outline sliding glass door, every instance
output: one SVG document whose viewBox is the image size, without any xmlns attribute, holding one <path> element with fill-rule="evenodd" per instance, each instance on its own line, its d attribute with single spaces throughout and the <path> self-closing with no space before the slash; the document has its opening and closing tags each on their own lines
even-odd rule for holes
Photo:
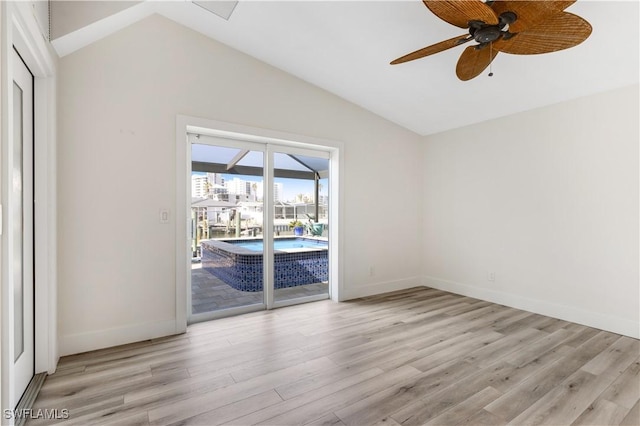
<svg viewBox="0 0 640 426">
<path fill-rule="evenodd" d="M 304 301 L 316 300 L 328 297 L 329 293 L 328 279 L 329 273 L 328 209 L 329 169 L 328 153 L 279 147 L 273 147 L 270 153 L 273 157 L 274 178 L 273 205 L 272 210 L 274 227 L 272 244 L 274 256 L 274 305 L 277 306 Z"/>
<path fill-rule="evenodd" d="M 329 185 L 329 155 L 324 152 L 194 134 L 190 134 L 191 156 L 190 240 L 191 264 L 189 298 L 189 321 L 193 322 L 295 303 L 317 300 L 329 297 L 328 193 Z"/>
<path fill-rule="evenodd" d="M 192 254 L 191 271 L 190 307 L 192 319 L 222 316 L 265 308 L 263 284 L 263 248 L 261 242 L 263 223 L 262 191 L 264 180 L 264 147 L 233 141 L 209 138 L 201 143 L 200 138 L 194 137 L 191 146 L 191 250 Z"/>
</svg>

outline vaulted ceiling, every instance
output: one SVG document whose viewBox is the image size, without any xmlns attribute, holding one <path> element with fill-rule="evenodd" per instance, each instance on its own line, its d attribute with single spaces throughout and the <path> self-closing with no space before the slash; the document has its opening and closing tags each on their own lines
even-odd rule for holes
<svg viewBox="0 0 640 426">
<path fill-rule="evenodd" d="M 592 23 L 593 33 L 584 43 L 570 49 L 542 55 L 518 55 L 500 54 L 493 62 L 493 77 L 488 77 L 486 72 L 470 81 L 460 81 L 455 74 L 456 63 L 464 47 L 460 46 L 413 62 L 391 66 L 391 60 L 422 47 L 459 35 L 464 32 L 434 16 L 419 0 L 408 1 L 246 1 L 221 3 L 222 15 L 232 13 L 227 20 L 203 8 L 216 2 L 162 1 L 129 2 L 92 17 L 82 24 L 66 25 L 70 30 L 54 39 L 53 44 L 59 55 L 64 56 L 153 13 L 157 13 L 322 88 L 419 134 L 427 135 L 559 102 L 638 83 L 639 79 L 639 6 L 637 1 L 597 1 L 581 0 L 566 9 Z M 54 14 L 54 19 L 64 20 L 64 14 Z"/>
</svg>

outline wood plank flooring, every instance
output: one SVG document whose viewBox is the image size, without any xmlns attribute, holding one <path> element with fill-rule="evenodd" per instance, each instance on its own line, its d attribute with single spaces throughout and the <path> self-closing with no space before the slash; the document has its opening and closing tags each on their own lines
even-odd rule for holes
<svg viewBox="0 0 640 426">
<path fill-rule="evenodd" d="M 113 425 L 419 425 L 498 425 L 505 424 L 528 425 L 640 425 L 640 342 L 632 338 L 433 289 L 418 288 L 341 303 L 323 301 L 213 321 L 191 326 L 186 334 L 61 358 L 57 372 L 46 379 L 33 409 L 68 410 L 68 419 L 32 419 L 26 424 Z"/>
</svg>

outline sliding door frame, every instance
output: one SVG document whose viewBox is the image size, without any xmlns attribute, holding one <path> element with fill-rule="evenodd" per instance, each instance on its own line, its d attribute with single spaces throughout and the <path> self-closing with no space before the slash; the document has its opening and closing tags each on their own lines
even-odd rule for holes
<svg viewBox="0 0 640 426">
<path fill-rule="evenodd" d="M 192 294 L 191 290 L 192 282 L 192 277 L 191 272 L 189 269 L 186 277 L 187 309 L 187 322 L 192 323 L 205 321 L 224 317 L 263 310 L 268 307 L 267 301 L 268 287 L 266 279 L 264 280 L 263 291 L 263 299 L 262 303 L 257 303 L 195 314 L 191 313 L 192 307 Z M 231 148 L 245 149 L 252 152 L 260 152 L 263 156 L 263 182 L 264 184 L 267 167 L 267 150 L 264 144 L 240 140 L 221 138 L 216 138 L 208 142 L 207 140 L 197 141 L 198 144 Z M 192 171 L 191 147 L 197 142 L 193 142 L 191 137 L 187 136 L 187 145 L 188 167 L 187 174 L 190 178 Z M 263 265 L 264 259 L 269 260 L 266 256 L 267 250 L 263 250 Z M 188 234 L 189 247 L 191 247 L 191 239 Z M 186 200 L 192 199 L 190 193 Z M 265 263 L 265 278 L 267 272 Z M 265 187 L 265 197 L 267 196 Z M 186 208 L 190 211 L 190 206 Z M 187 203 L 187 207 L 191 203 Z"/>
<path fill-rule="evenodd" d="M 218 121 L 179 115 L 176 119 L 176 202 L 175 206 L 176 242 L 176 333 L 186 332 L 190 308 L 190 269 L 191 259 L 189 230 L 191 229 L 189 204 L 191 163 L 191 145 L 188 134 L 192 133 L 226 139 L 236 140 L 240 143 L 259 144 L 263 149 L 253 149 L 265 152 L 264 161 L 264 196 L 266 201 L 264 211 L 264 230 L 272 229 L 273 221 L 272 212 L 273 204 L 272 195 L 273 189 L 267 182 L 273 182 L 273 145 L 283 149 L 322 151 L 328 153 L 330 163 L 329 214 L 329 293 L 332 300 L 337 301 L 341 300 L 343 283 L 342 240 L 342 229 L 340 225 L 343 214 L 342 208 L 343 186 L 341 178 L 343 166 L 341 159 L 343 144 L 339 142 Z M 264 285 L 264 295 L 267 309 L 286 305 L 291 303 L 274 303 L 274 295 L 270 285 Z M 273 249 L 265 250 L 265 278 L 269 276 L 267 283 L 272 279 L 273 257 Z M 273 235 L 268 232 L 263 232 L 265 247 L 272 247 Z M 252 305 L 238 309 L 237 313 L 254 311 L 259 305 Z"/>
<path fill-rule="evenodd" d="M 332 166 L 330 153 L 323 149 L 311 149 L 268 143 L 266 154 L 270 163 L 274 163 L 275 154 L 279 153 L 324 158 L 329 160 L 329 172 L 326 176 L 329 180 L 329 203 L 331 206 L 331 185 L 330 174 Z M 269 285 L 269 292 L 267 300 L 267 305 L 268 309 L 276 308 L 308 302 L 326 299 L 331 297 L 331 280 L 329 280 L 330 286 L 328 290 L 328 294 L 321 294 L 291 299 L 281 300 L 275 301 L 276 291 L 273 285 Z M 275 210 L 273 197 L 269 196 L 265 203 L 265 212 L 269 218 L 265 218 L 266 229 L 273 229 L 273 222 Z M 264 232 L 263 235 L 269 234 L 269 237 L 264 239 L 266 246 L 273 248 L 274 242 L 273 232 Z M 274 250 L 270 250 L 267 258 L 270 268 L 274 268 Z M 275 281 L 273 270 L 269 270 L 267 275 L 265 275 L 265 283 Z M 331 269 L 332 261 L 331 252 L 330 237 L 329 239 L 329 269 Z M 273 172 L 274 167 L 270 167 L 268 172 Z M 331 228 L 331 220 L 329 220 L 329 231 Z M 270 185 L 271 192 L 274 186 Z"/>
</svg>

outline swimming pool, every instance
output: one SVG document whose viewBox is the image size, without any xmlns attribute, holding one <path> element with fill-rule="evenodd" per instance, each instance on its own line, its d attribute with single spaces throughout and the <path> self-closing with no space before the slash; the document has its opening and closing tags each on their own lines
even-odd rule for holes
<svg viewBox="0 0 640 426">
<path fill-rule="evenodd" d="M 314 249 L 326 249 L 329 243 L 325 240 L 321 240 L 302 238 L 280 238 L 278 239 L 274 239 L 274 250 L 281 250 L 305 248 Z M 234 245 L 254 251 L 263 252 L 263 240 L 259 240 L 244 240 L 226 241 Z"/>
<path fill-rule="evenodd" d="M 230 240 L 210 240 L 202 242 L 202 267 L 209 272 L 233 288 L 241 291 L 258 292 L 263 290 L 263 241 L 259 239 L 243 240 Z M 328 244 L 326 240 L 309 238 L 275 238 L 274 243 L 274 287 L 277 289 L 304 285 L 328 281 Z"/>
</svg>

